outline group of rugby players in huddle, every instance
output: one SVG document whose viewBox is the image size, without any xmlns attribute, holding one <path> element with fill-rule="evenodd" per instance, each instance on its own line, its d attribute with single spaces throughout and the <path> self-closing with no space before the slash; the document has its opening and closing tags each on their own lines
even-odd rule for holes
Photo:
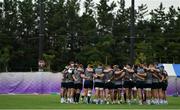
<svg viewBox="0 0 180 110">
<path fill-rule="evenodd" d="M 61 103 L 77 103 L 81 102 L 86 103 L 104 104 L 125 103 L 131 104 L 131 103 L 148 104 L 148 105 L 153 104 L 167 104 L 166 95 L 166 90 L 168 82 L 168 75 L 164 69 L 163 65 L 158 66 L 155 64 L 151 64 L 147 65 L 142 63 L 137 65 L 132 66 L 129 64 L 122 66 L 115 65 L 113 66 L 106 65 L 108 66 L 99 65 L 96 67 L 91 66 L 93 65 L 88 65 L 87 68 L 83 68 L 83 65 L 74 63 L 75 62 L 70 62 L 70 64 L 62 71 L 63 77 L 61 85 L 61 100 L 60 98 Z"/>
</svg>

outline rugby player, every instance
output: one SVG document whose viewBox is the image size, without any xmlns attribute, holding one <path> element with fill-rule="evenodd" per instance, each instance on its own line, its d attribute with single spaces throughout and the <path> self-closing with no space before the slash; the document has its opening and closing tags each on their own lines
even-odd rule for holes
<svg viewBox="0 0 180 110">
<path fill-rule="evenodd" d="M 89 64 L 85 70 L 83 78 L 85 80 L 84 83 L 84 95 L 83 93 L 84 97 L 83 95 L 84 98 L 83 99 L 85 103 L 90 103 L 91 102 L 91 98 L 93 86 L 93 77 L 94 71 L 93 66 Z"/>
<path fill-rule="evenodd" d="M 151 96 L 152 91 L 151 93 L 152 83 L 152 71 L 151 73 L 150 68 L 154 67 L 153 66 L 153 64 L 149 64 L 149 66 L 144 68 L 146 72 L 147 75 L 145 81 L 145 92 L 146 100 L 146 104 L 150 105 L 151 103 L 151 98 L 152 94 Z"/>
<path fill-rule="evenodd" d="M 137 69 L 137 73 L 133 75 L 137 76 L 136 77 L 136 83 L 137 93 L 139 101 L 139 105 L 142 105 L 143 103 L 144 96 L 143 98 L 144 94 L 143 93 L 143 88 L 145 88 L 145 80 L 146 74 L 144 69 L 144 65 L 142 63 L 140 64 L 139 65 Z"/>
<path fill-rule="evenodd" d="M 124 86 L 127 100 L 128 105 L 129 104 L 131 104 L 132 94 L 131 94 L 133 86 L 134 88 L 133 77 L 134 71 L 131 66 L 130 64 L 126 64 L 126 66 L 124 68 L 125 73 L 124 82 Z"/>
<path fill-rule="evenodd" d="M 95 95 L 95 103 L 98 104 L 103 104 L 104 103 L 104 99 L 103 101 L 104 98 L 103 96 L 104 90 L 104 79 L 103 81 L 104 75 L 103 71 L 103 67 L 100 63 L 100 66 L 99 64 L 97 68 L 95 68 L 94 81 Z"/>
<path fill-rule="evenodd" d="M 61 100 L 60 101 L 61 103 L 65 103 L 67 100 L 67 82 L 66 84 L 67 76 L 68 66 L 66 66 L 64 70 L 62 72 L 63 76 L 61 84 L 61 90 L 60 88 L 61 92 L 60 94 L 61 96 Z"/>
<path fill-rule="evenodd" d="M 163 78 L 161 86 L 162 86 L 162 104 L 168 104 L 168 102 L 166 98 L 166 92 L 168 84 L 168 75 L 164 68 L 164 66 L 161 66 L 160 68 L 160 72 L 162 72 L 162 74 L 164 78 Z"/>
<path fill-rule="evenodd" d="M 74 95 L 74 101 L 75 103 L 79 103 L 80 94 L 82 89 L 82 81 L 83 83 L 82 79 L 84 72 L 83 66 L 82 65 L 78 65 L 78 66 L 79 67 L 75 68 L 73 76 L 74 82 L 74 90 L 75 88 Z"/>
<path fill-rule="evenodd" d="M 113 77 L 113 73 L 114 75 L 113 68 L 112 70 L 111 66 L 107 65 L 109 66 L 106 66 L 103 72 L 104 72 L 104 78 L 105 86 L 104 84 L 105 92 L 105 97 L 104 102 L 105 100 L 106 104 L 108 104 L 113 101 L 113 93 L 114 85 L 113 80 L 111 80 Z"/>
<path fill-rule="evenodd" d="M 152 73 L 152 104 L 159 104 L 159 87 L 160 89 L 159 80 L 160 82 L 159 78 L 158 73 L 159 75 L 159 70 L 157 68 L 155 64 L 153 64 L 153 65 L 150 69 L 150 70 Z"/>
<path fill-rule="evenodd" d="M 74 62 L 71 61 L 69 67 L 67 71 L 67 103 L 74 103 L 74 97 L 73 99 L 74 95 L 74 81 L 73 76 L 75 67 L 74 69 Z"/>
<path fill-rule="evenodd" d="M 115 103 L 119 103 L 118 104 L 123 102 L 124 91 L 123 90 L 123 81 L 124 83 L 123 79 L 125 74 L 124 70 L 119 68 L 119 67 L 115 65 L 114 68 L 114 95 Z"/>
</svg>

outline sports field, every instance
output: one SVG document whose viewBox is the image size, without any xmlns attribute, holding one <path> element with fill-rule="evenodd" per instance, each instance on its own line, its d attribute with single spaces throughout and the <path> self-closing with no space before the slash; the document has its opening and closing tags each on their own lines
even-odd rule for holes
<svg viewBox="0 0 180 110">
<path fill-rule="evenodd" d="M 167 105 L 140 105 L 134 104 L 130 105 L 124 104 L 116 104 L 110 105 L 112 104 L 107 105 L 105 104 L 101 105 L 91 104 L 60 104 L 59 101 L 59 96 L 57 95 L 0 95 L 0 109 L 180 109 L 180 97 L 168 97 L 169 104 Z"/>
</svg>

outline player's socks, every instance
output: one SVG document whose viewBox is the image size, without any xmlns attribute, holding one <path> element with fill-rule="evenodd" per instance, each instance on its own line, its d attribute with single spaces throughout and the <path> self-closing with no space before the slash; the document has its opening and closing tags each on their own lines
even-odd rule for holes
<svg viewBox="0 0 180 110">
<path fill-rule="evenodd" d="M 155 104 L 159 104 L 159 99 L 155 99 Z"/>
<path fill-rule="evenodd" d="M 73 97 L 74 102 L 77 102 L 77 97 L 75 93 Z"/>
<path fill-rule="evenodd" d="M 67 103 L 67 98 L 64 98 L 64 103 Z"/>
<path fill-rule="evenodd" d="M 88 103 L 91 103 L 91 98 L 92 92 L 90 91 L 88 91 Z"/>
<path fill-rule="evenodd" d="M 70 99 L 70 103 L 74 103 L 74 100 L 73 99 L 75 98 L 71 97 Z"/>
<path fill-rule="evenodd" d="M 156 104 L 156 99 L 153 100 L 154 104 Z"/>
<path fill-rule="evenodd" d="M 82 103 L 84 100 L 84 96 L 82 94 L 81 99 Z"/>
<path fill-rule="evenodd" d="M 74 98 L 71 99 L 72 101 L 73 104 L 75 102 L 74 99 Z"/>
<path fill-rule="evenodd" d="M 163 104 L 163 100 L 161 98 L 159 101 L 160 104 Z"/>
<path fill-rule="evenodd" d="M 166 100 L 164 100 L 164 104 L 168 104 L 168 101 Z"/>
<path fill-rule="evenodd" d="M 151 104 L 154 104 L 154 99 L 151 99 Z"/>
<path fill-rule="evenodd" d="M 67 103 L 71 102 L 70 101 L 70 98 L 67 98 Z"/>
<path fill-rule="evenodd" d="M 148 99 L 147 98 L 146 102 L 149 106 L 151 103 L 152 102 Z"/>
<path fill-rule="evenodd" d="M 99 99 L 96 99 L 96 104 L 99 104 Z"/>
<path fill-rule="evenodd" d="M 126 102 L 127 101 L 126 94 L 125 92 L 124 94 L 124 101 Z"/>
<path fill-rule="evenodd" d="M 154 99 L 154 104 L 157 104 L 158 103 L 157 99 Z"/>
<path fill-rule="evenodd" d="M 80 93 L 77 93 L 76 96 L 76 100 L 79 104 L 80 100 Z"/>
<path fill-rule="evenodd" d="M 84 103 L 88 103 L 88 98 L 86 97 L 84 97 Z"/>
<path fill-rule="evenodd" d="M 130 100 L 128 99 L 127 98 L 127 103 L 130 104 L 131 104 Z"/>
<path fill-rule="evenodd" d="M 76 101 L 79 102 L 80 97 L 80 93 L 77 93 L 76 96 Z"/>
<path fill-rule="evenodd" d="M 107 101 L 106 104 L 109 104 L 111 102 Z"/>
<path fill-rule="evenodd" d="M 104 101 L 105 102 L 109 101 L 105 98 Z"/>
<path fill-rule="evenodd" d="M 142 101 L 140 99 L 139 101 L 139 105 L 143 105 Z"/>
<path fill-rule="evenodd" d="M 137 99 L 135 97 L 133 100 L 133 103 L 136 103 L 137 101 Z"/>
<path fill-rule="evenodd" d="M 72 101 L 70 97 L 69 99 L 69 103 L 73 102 Z"/>
<path fill-rule="evenodd" d="M 62 103 L 64 103 L 63 96 L 60 101 Z"/>
<path fill-rule="evenodd" d="M 96 100 L 98 99 L 93 99 L 93 103 L 96 103 Z"/>
<path fill-rule="evenodd" d="M 112 101 L 111 105 L 112 104 L 115 104 L 116 101 Z"/>
<path fill-rule="evenodd" d="M 100 104 L 103 104 L 104 102 L 104 100 L 102 98 L 100 101 Z"/>
<path fill-rule="evenodd" d="M 87 103 L 90 103 L 91 99 L 91 97 L 89 95 L 87 98 Z"/>
</svg>

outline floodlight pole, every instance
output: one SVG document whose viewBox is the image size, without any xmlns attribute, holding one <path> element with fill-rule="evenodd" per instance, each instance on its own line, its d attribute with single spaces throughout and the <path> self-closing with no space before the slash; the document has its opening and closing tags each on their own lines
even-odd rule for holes
<svg viewBox="0 0 180 110">
<path fill-rule="evenodd" d="M 133 64 L 134 64 L 135 56 L 134 46 L 135 40 L 135 13 L 134 9 L 135 5 L 134 6 L 135 3 L 134 2 L 136 1 L 132 0 L 131 1 L 131 22 L 130 35 L 130 63 Z"/>
<path fill-rule="evenodd" d="M 44 35 L 45 30 L 44 32 L 45 28 L 44 23 L 44 0 L 38 0 L 38 6 L 39 20 L 39 34 L 38 39 L 39 37 L 38 41 L 39 39 L 39 49 L 38 53 L 39 51 L 38 58 L 38 64 L 41 59 L 42 61 L 43 51 L 43 47 L 44 37 L 45 33 Z M 41 68 L 39 64 L 39 72 L 42 68 L 42 66 Z"/>
<path fill-rule="evenodd" d="M 43 51 L 43 47 L 44 33 L 44 9 L 43 0 L 38 0 L 39 2 L 39 60 L 43 59 L 42 58 Z"/>
</svg>

